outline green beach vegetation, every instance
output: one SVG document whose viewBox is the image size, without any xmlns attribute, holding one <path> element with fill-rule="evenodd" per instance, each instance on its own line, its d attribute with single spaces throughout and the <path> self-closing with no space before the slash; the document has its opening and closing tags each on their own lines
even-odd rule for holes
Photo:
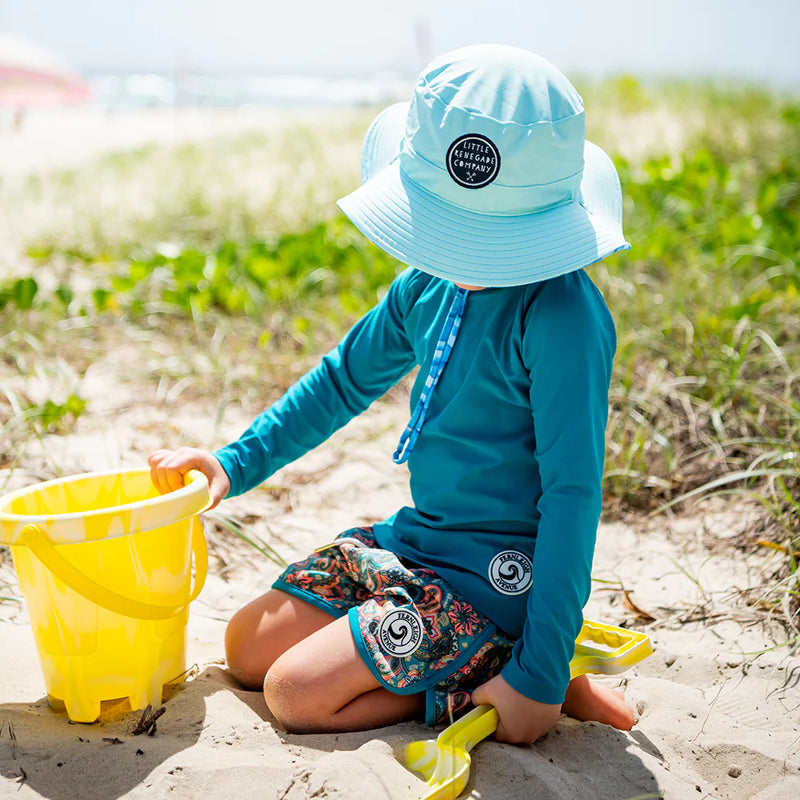
<svg viewBox="0 0 800 800">
<path fill-rule="evenodd" d="M 308 126 L 104 157 L 83 168 L 0 185 L 15 233 L 14 245 L 0 255 L 0 470 L 18 469 L 23 440 L 68 429 L 80 415 L 92 413 L 92 399 L 81 392 L 81 378 L 95 357 L 114 348 L 171 343 L 159 369 L 191 384 L 190 391 L 213 410 L 226 401 L 262 403 L 277 396 L 373 304 L 402 266 L 366 241 L 336 210 L 335 199 L 357 184 L 360 137 L 372 115 L 360 111 L 317 129 Z M 766 524 L 746 545 L 769 546 L 785 554 L 784 569 L 760 601 L 784 608 L 787 624 L 797 637 L 800 505 L 800 101 L 746 88 L 646 85 L 624 78 L 586 89 L 590 137 L 611 153 L 619 170 L 625 199 L 625 231 L 634 247 L 588 269 L 611 307 L 618 328 L 618 348 L 612 385 L 605 486 L 607 513 L 656 513 L 708 494 L 735 494 L 764 507 Z M 31 397 L 23 379 L 34 372 L 54 391 Z M 157 381 L 164 377 L 138 367 L 132 360 L 131 380 Z"/>
</svg>

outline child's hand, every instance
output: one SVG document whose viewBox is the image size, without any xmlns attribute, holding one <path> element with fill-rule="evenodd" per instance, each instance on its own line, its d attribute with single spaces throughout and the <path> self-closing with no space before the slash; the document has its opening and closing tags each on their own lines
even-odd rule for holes
<svg viewBox="0 0 800 800">
<path fill-rule="evenodd" d="M 498 713 L 499 720 L 495 738 L 500 741 L 522 744 L 532 743 L 545 734 L 556 724 L 561 712 L 561 704 L 544 704 L 528 698 L 518 692 L 498 674 L 472 692 L 472 702 L 476 705 L 487 703 L 495 707 Z"/>
<path fill-rule="evenodd" d="M 209 508 L 213 508 L 226 497 L 230 489 L 230 481 L 225 471 L 219 462 L 211 453 L 196 448 L 182 447 L 176 450 L 156 450 L 148 458 L 153 483 L 162 494 L 181 488 L 184 484 L 184 475 L 191 470 L 198 470 L 207 476 L 212 503 Z"/>
</svg>

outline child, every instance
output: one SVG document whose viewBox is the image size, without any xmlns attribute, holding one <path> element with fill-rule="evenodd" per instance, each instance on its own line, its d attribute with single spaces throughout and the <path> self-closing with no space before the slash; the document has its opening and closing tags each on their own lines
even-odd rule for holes
<svg viewBox="0 0 800 800">
<path fill-rule="evenodd" d="M 590 572 L 600 511 L 605 429 L 615 334 L 608 308 L 583 268 L 627 246 L 621 230 L 621 193 L 615 169 L 603 151 L 586 141 L 583 102 L 568 80 L 547 61 L 517 48 L 488 45 L 464 48 L 437 59 L 422 72 L 410 103 L 390 107 L 368 129 L 362 153 L 364 184 L 338 204 L 364 235 L 409 266 L 392 284 L 384 298 L 308 373 L 256 419 L 240 439 L 212 454 L 191 448 L 154 452 L 149 459 L 155 484 L 164 492 L 180 486 L 187 470 L 200 469 L 208 476 L 214 503 L 257 486 L 273 472 L 319 444 L 419 365 L 411 396 L 412 415 L 393 458 L 408 463 L 413 504 L 369 528 L 355 528 L 286 570 L 266 593 L 237 612 L 226 629 L 227 664 L 244 686 L 262 687 L 269 708 L 280 723 L 293 732 L 357 730 L 423 717 L 430 724 L 444 723 L 470 703 L 492 703 L 499 713 L 498 739 L 530 743 L 552 728 L 561 712 L 629 729 L 634 720 L 620 695 L 583 677 L 570 681 L 569 665 L 590 588 Z"/>
</svg>

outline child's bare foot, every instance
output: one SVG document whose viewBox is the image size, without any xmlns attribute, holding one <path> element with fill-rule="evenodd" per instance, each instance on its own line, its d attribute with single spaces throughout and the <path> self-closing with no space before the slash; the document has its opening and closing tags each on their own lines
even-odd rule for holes
<svg viewBox="0 0 800 800">
<path fill-rule="evenodd" d="M 633 714 L 626 704 L 622 695 L 618 692 L 599 684 L 593 684 L 585 674 L 572 679 L 568 687 L 562 709 L 563 713 L 582 721 L 597 721 L 614 727 L 621 730 L 630 730 L 634 722 Z"/>
</svg>

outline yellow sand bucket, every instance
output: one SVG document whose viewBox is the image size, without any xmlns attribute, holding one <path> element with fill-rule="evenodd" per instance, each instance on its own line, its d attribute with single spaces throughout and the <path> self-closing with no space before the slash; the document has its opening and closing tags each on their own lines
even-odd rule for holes
<svg viewBox="0 0 800 800">
<path fill-rule="evenodd" d="M 0 543 L 10 545 L 19 583 L 26 602 L 50 703 L 56 708 L 64 706 L 73 721 L 90 722 L 99 718 L 102 701 L 127 697 L 133 710 L 161 702 L 163 685 L 181 678 L 185 671 L 186 631 L 189 603 L 200 593 L 207 573 L 207 549 L 198 514 L 210 505 L 207 478 L 197 471 L 189 474 L 185 487 L 161 496 L 151 482 L 148 469 L 79 475 L 38 484 L 0 498 Z M 194 586 L 191 579 L 192 560 L 195 568 Z"/>
</svg>

